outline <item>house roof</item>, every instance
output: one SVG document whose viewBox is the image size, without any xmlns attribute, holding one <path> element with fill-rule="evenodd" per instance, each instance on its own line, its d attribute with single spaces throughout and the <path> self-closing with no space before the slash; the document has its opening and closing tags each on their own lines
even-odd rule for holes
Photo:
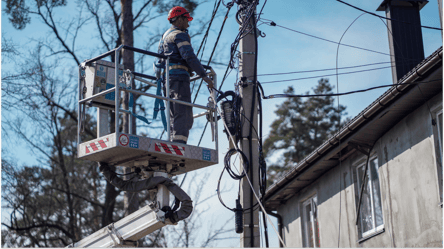
<svg viewBox="0 0 444 249">
<path fill-rule="evenodd" d="M 312 183 L 330 169 L 338 165 L 339 161 L 345 159 L 357 150 L 368 149 L 385 133 L 404 117 L 423 104 L 442 90 L 442 47 L 420 63 L 383 94 L 379 97 L 359 114 L 341 128 L 337 133 L 332 136 L 267 189 L 264 197 L 265 205 L 267 210 L 274 210 L 305 187 Z"/>
</svg>

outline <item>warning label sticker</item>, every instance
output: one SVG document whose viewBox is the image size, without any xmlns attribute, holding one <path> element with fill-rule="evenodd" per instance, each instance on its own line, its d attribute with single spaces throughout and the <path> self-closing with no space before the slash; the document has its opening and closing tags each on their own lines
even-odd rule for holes
<svg viewBox="0 0 444 249">
<path fill-rule="evenodd" d="M 203 149 L 202 152 L 202 159 L 204 160 L 211 161 L 211 151 L 206 149 Z"/>
<path fill-rule="evenodd" d="M 119 141 L 122 146 L 127 146 L 129 142 L 129 139 L 127 135 L 125 134 L 121 134 L 119 138 Z"/>
<path fill-rule="evenodd" d="M 134 148 L 139 148 L 139 137 L 131 136 L 129 138 L 129 147 Z"/>
</svg>

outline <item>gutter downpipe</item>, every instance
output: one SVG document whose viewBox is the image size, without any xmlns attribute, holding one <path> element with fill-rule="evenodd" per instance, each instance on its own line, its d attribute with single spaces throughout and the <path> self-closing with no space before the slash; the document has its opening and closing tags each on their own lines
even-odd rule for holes
<svg viewBox="0 0 444 249">
<path fill-rule="evenodd" d="M 325 152 L 333 147 L 338 142 L 353 131 L 366 120 L 371 118 L 372 115 L 385 106 L 393 99 L 397 96 L 412 83 L 419 78 L 431 67 L 440 61 L 442 61 L 442 56 L 443 52 L 442 47 L 437 51 L 436 51 L 423 62 L 411 70 L 411 71 L 398 81 L 399 84 L 406 84 L 404 85 L 396 85 L 389 89 L 384 95 L 377 99 L 378 102 L 374 102 L 357 116 L 353 122 L 353 120 L 319 147 L 299 163 L 296 169 L 290 172 L 274 185 L 270 186 L 269 191 L 276 190 L 287 183 L 282 180 L 291 180 L 298 173 L 312 162 L 319 158 Z"/>
<path fill-rule="evenodd" d="M 276 213 L 270 212 L 272 211 L 268 211 L 267 214 L 276 218 L 277 218 L 278 224 L 279 235 L 282 239 L 283 237 L 283 220 L 282 216 Z M 281 241 L 279 241 L 279 247 L 282 248 L 283 248 L 283 245 Z"/>
</svg>

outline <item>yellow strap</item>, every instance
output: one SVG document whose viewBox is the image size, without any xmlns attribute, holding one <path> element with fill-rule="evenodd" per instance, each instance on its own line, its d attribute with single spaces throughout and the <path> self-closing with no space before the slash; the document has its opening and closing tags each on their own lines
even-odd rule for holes
<svg viewBox="0 0 444 249">
<path fill-rule="evenodd" d="M 175 69 L 183 69 L 187 71 L 191 71 L 188 67 L 181 65 L 173 65 L 169 67 L 170 70 Z"/>
</svg>

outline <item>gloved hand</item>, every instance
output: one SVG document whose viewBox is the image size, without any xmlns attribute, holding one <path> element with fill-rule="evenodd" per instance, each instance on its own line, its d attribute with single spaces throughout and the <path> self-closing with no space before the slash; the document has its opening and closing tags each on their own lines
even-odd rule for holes
<svg viewBox="0 0 444 249">
<path fill-rule="evenodd" d="M 162 65 L 162 62 L 159 58 L 159 60 L 153 63 L 153 67 L 155 74 L 155 76 L 158 80 L 162 75 L 162 70 L 164 67 L 164 62 Z"/>
<path fill-rule="evenodd" d="M 210 89 L 213 89 L 214 88 L 214 84 L 212 79 L 211 79 L 207 76 L 206 76 L 202 78 L 207 84 Z"/>
</svg>

